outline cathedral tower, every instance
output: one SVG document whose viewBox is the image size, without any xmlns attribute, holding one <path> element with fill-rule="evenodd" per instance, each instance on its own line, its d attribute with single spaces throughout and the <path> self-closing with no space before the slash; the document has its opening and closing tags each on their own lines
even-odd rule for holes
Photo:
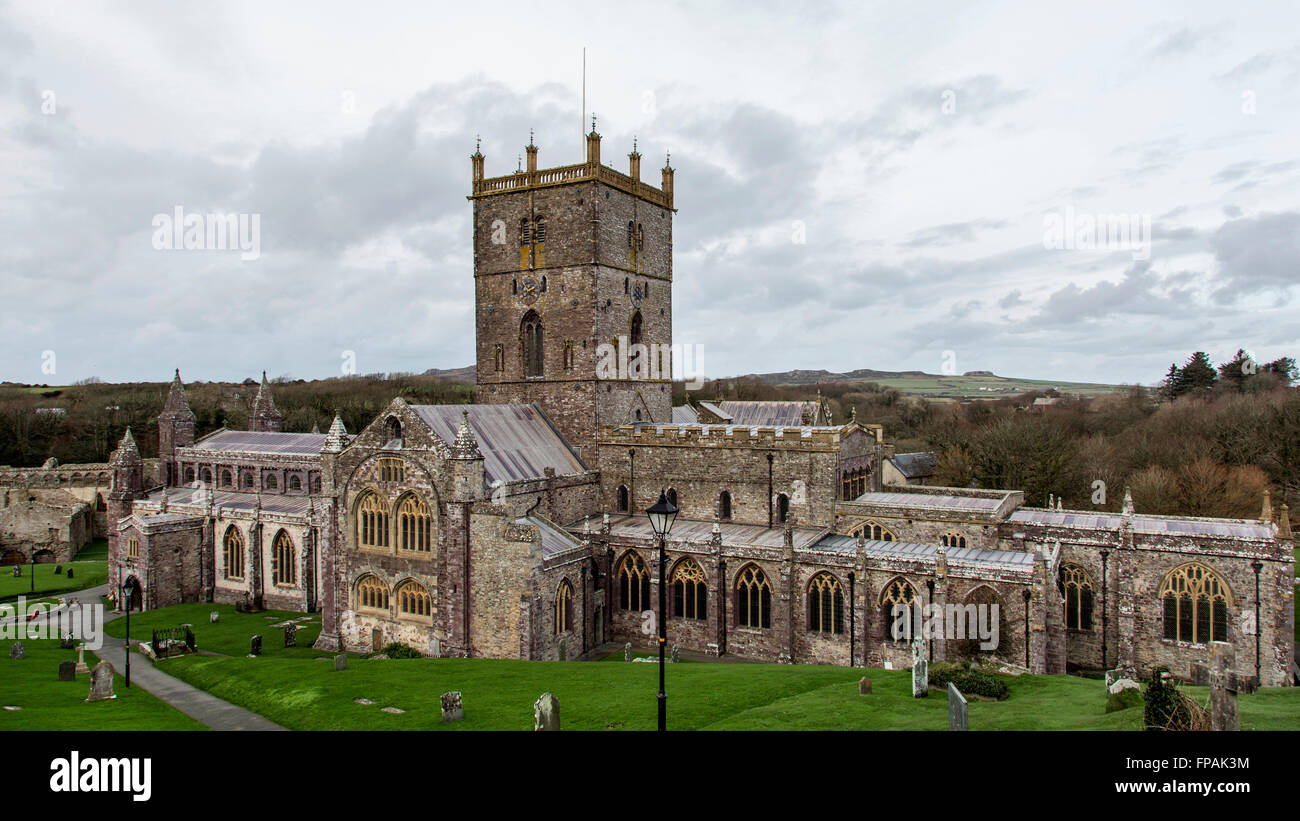
<svg viewBox="0 0 1300 821">
<path fill-rule="evenodd" d="M 627 175 L 600 163 L 601 140 L 593 121 L 583 163 L 538 170 L 538 146 L 526 146 L 527 163 L 510 175 L 485 178 L 483 156 L 478 149 L 471 158 L 475 264 L 477 400 L 481 403 L 538 403 L 589 467 L 597 467 L 596 437 L 599 424 L 671 422 L 671 322 L 673 169 L 666 163 L 660 189 L 640 181 L 640 155 L 633 144 Z"/>
</svg>

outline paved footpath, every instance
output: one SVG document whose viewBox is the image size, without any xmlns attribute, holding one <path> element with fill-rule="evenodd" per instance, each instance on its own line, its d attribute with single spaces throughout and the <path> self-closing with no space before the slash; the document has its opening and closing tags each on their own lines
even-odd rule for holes
<svg viewBox="0 0 1300 821">
<path fill-rule="evenodd" d="M 214 730 L 250 730 L 271 731 L 287 729 L 262 716 L 220 699 L 159 670 L 146 656 L 137 652 L 131 659 L 131 679 L 133 687 L 138 686 L 178 710 Z M 102 647 L 92 653 L 102 660 L 108 661 L 119 674 L 124 674 L 124 640 L 104 634 Z M 98 602 L 107 591 L 107 584 L 65 594 L 68 601 Z M 105 624 L 125 615 L 121 613 L 105 612 Z"/>
</svg>

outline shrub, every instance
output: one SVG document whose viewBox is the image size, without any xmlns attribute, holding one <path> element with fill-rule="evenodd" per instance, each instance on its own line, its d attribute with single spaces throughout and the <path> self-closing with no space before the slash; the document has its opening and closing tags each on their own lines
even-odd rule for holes
<svg viewBox="0 0 1300 821">
<path fill-rule="evenodd" d="M 1005 699 L 1008 695 L 1008 688 L 1004 681 L 992 675 L 974 670 L 970 661 L 940 661 L 932 664 L 929 669 L 929 685 L 945 689 L 949 683 L 953 683 L 964 696 L 974 695 L 999 700 Z"/>
<path fill-rule="evenodd" d="M 391 659 L 400 659 L 423 658 L 422 654 L 413 648 L 398 642 L 390 642 L 381 649 L 380 654 L 385 655 Z"/>
<path fill-rule="evenodd" d="M 1151 677 L 1143 694 L 1145 704 L 1144 713 L 1144 729 L 1155 731 L 1209 730 L 1208 717 L 1203 708 L 1179 690 L 1167 667 L 1158 665 L 1152 672 Z"/>
<path fill-rule="evenodd" d="M 1137 688 L 1129 688 L 1116 693 L 1108 694 L 1105 712 L 1109 713 L 1144 704 L 1144 700 L 1141 691 Z"/>
</svg>

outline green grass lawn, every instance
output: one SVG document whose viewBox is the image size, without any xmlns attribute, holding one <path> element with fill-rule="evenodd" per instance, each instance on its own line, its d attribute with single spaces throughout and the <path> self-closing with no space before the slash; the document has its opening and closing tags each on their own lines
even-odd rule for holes
<svg viewBox="0 0 1300 821">
<path fill-rule="evenodd" d="M 117 699 L 92 703 L 84 703 L 89 691 L 89 676 L 84 674 L 69 682 L 57 681 L 58 664 L 65 659 L 76 660 L 76 650 L 60 650 L 58 640 L 25 640 L 26 659 L 13 661 L 8 657 L 13 640 L 1 640 L 0 646 L 0 705 L 23 707 L 19 711 L 0 710 L 0 731 L 13 730 L 206 730 L 204 726 L 137 687 L 127 689 L 121 676 L 115 676 L 114 689 Z M 99 661 L 87 651 L 86 662 L 92 667 Z"/>
<path fill-rule="evenodd" d="M 657 665 L 637 663 L 531 662 L 470 659 L 371 660 L 350 656 L 348 670 L 336 673 L 326 661 L 268 656 L 259 659 L 190 657 L 164 662 L 169 673 L 292 729 L 530 730 L 533 703 L 544 691 L 556 694 L 566 730 L 630 729 L 653 730 L 656 722 Z M 947 699 L 936 691 L 923 700 L 910 697 L 910 672 L 836 667 L 698 663 L 672 665 L 668 671 L 669 727 L 680 730 L 947 730 Z M 1137 730 L 1143 721 L 1140 707 L 1106 714 L 1102 682 L 1065 676 L 1025 676 L 1007 680 L 1011 696 L 1003 702 L 970 702 L 970 729 Z M 1300 690 L 1285 688 L 1240 698 L 1242 729 L 1300 729 Z M 441 724 L 438 695 L 451 689 L 463 692 L 466 721 L 449 725 Z M 857 679 L 865 674 L 874 682 L 872 695 L 858 696 Z M 1208 696 L 1204 688 L 1187 688 L 1203 704 Z M 381 713 L 384 706 L 401 708 L 404 714 Z M 372 705 L 356 704 L 357 698 L 371 699 Z"/>
<path fill-rule="evenodd" d="M 56 564 L 23 565 L 23 575 L 19 578 L 13 578 L 11 566 L 0 567 L 0 600 L 14 600 L 20 595 L 29 597 L 76 591 L 103 584 L 107 581 L 107 568 L 105 559 L 87 561 L 77 561 L 62 564 L 63 573 L 55 575 Z M 74 568 L 74 576 L 69 580 L 66 575 L 69 568 Z M 35 571 L 35 594 L 32 593 L 33 580 L 31 576 Z"/>
<path fill-rule="evenodd" d="M 75 561 L 93 561 L 97 560 L 106 562 L 107 558 L 108 543 L 106 539 L 100 539 L 88 543 L 75 557 Z"/>
<path fill-rule="evenodd" d="M 198 603 L 180 605 L 131 615 L 131 638 L 135 641 L 149 641 L 152 629 L 178 628 L 182 623 L 190 623 L 195 634 L 196 645 L 199 650 L 240 657 L 248 655 L 252 635 L 262 635 L 263 654 L 269 657 L 311 658 L 322 654 L 309 646 L 318 638 L 321 625 L 320 613 L 308 614 L 286 611 L 263 611 L 258 613 L 240 614 L 231 605 Z M 286 620 L 308 617 L 309 622 L 300 622 L 296 638 L 298 647 L 283 648 L 283 630 L 271 626 Z M 120 638 L 125 636 L 126 618 L 118 618 L 106 626 L 109 635 Z M 214 611 L 219 613 L 219 623 L 210 623 L 209 614 Z M 174 661 L 169 659 L 162 662 L 169 665 Z"/>
</svg>

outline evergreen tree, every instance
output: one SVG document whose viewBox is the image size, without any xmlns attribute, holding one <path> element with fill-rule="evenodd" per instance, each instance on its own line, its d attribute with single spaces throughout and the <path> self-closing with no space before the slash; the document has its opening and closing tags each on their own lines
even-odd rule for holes
<svg viewBox="0 0 1300 821">
<path fill-rule="evenodd" d="M 1159 390 L 1162 398 L 1171 401 L 1179 395 L 1180 377 L 1180 373 L 1176 363 L 1171 363 L 1170 368 Z"/>
<path fill-rule="evenodd" d="M 1206 352 L 1199 351 L 1194 353 L 1180 371 L 1180 384 L 1179 395 L 1187 393 L 1202 394 L 1214 386 L 1217 380 L 1217 373 Z"/>
</svg>

